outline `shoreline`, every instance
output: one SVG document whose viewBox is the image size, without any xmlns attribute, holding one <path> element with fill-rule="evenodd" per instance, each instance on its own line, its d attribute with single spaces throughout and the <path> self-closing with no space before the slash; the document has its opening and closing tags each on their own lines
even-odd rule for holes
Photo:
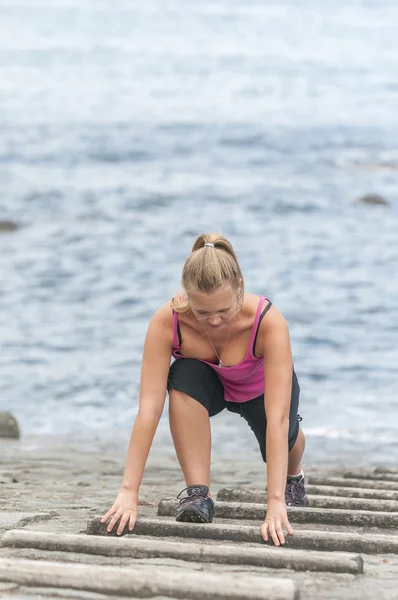
<svg viewBox="0 0 398 600">
<path fill-rule="evenodd" d="M 19 439 L 0 438 L 0 451 L 20 453 L 37 452 L 52 453 L 67 452 L 101 453 L 124 462 L 130 438 L 131 428 L 127 428 L 112 435 L 107 431 L 89 429 L 85 435 L 70 434 L 64 433 L 55 435 L 43 434 L 22 434 Z M 324 469 L 328 470 L 385 466 L 394 466 L 397 449 L 394 444 L 386 444 L 383 450 L 377 445 L 370 449 L 368 445 L 357 441 L 354 448 L 344 446 L 343 441 L 338 439 L 328 439 L 307 435 L 303 464 L 304 469 Z M 248 429 L 246 424 L 242 424 L 241 431 L 231 439 L 226 430 L 212 427 L 212 456 L 211 465 L 217 468 L 220 461 L 227 465 L 239 463 L 242 470 L 246 464 L 252 467 L 255 463 L 260 470 L 265 467 L 253 435 Z M 175 449 L 168 427 L 164 426 L 156 432 L 149 456 L 148 461 L 166 458 L 176 461 Z M 304 435 L 307 431 L 303 426 Z M 243 461 L 242 456 L 246 457 Z"/>
</svg>

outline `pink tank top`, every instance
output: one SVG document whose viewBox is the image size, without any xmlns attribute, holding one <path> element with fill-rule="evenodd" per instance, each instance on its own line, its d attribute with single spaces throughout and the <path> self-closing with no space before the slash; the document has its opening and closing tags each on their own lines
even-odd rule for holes
<svg viewBox="0 0 398 600">
<path fill-rule="evenodd" d="M 245 357 L 237 365 L 219 367 L 218 365 L 205 360 L 197 359 L 213 368 L 221 381 L 224 389 L 224 397 L 226 401 L 241 403 L 256 398 L 264 393 L 264 379 L 263 358 L 256 358 L 253 353 L 253 348 L 260 320 L 260 316 L 262 317 L 272 305 L 268 298 L 260 296 L 259 302 L 250 338 L 248 350 Z M 190 358 L 180 354 L 180 349 L 178 321 L 178 313 L 173 312 L 173 347 L 172 354 L 175 359 L 179 359 Z M 268 303 L 261 315 L 261 310 L 266 299 Z"/>
</svg>

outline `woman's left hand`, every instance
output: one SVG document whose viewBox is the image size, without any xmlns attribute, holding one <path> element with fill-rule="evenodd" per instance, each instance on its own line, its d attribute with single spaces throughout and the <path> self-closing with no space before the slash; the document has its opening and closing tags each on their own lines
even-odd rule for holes
<svg viewBox="0 0 398 600">
<path fill-rule="evenodd" d="M 289 534 L 293 536 L 294 532 L 288 520 L 286 505 L 284 501 L 278 500 L 268 501 L 267 512 L 264 522 L 261 526 L 260 531 L 264 541 L 268 541 L 268 537 L 269 535 L 277 547 L 281 544 L 285 544 L 285 539 L 282 527 L 284 526 Z"/>
</svg>

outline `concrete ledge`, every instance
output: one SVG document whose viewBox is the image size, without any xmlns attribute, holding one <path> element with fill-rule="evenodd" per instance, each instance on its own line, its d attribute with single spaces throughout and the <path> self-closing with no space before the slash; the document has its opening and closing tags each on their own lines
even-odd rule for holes
<svg viewBox="0 0 398 600">
<path fill-rule="evenodd" d="M 344 473 L 344 478 L 352 478 L 365 480 L 386 481 L 398 482 L 398 473 L 387 470 L 383 470 L 382 472 L 377 472 L 374 470 L 370 472 L 363 471 L 358 469 L 350 471 Z"/>
<path fill-rule="evenodd" d="M 353 554 L 336 552 L 332 554 L 325 552 L 284 549 L 279 548 L 234 546 L 225 544 L 219 545 L 200 544 L 187 542 L 162 541 L 160 545 L 158 539 L 144 539 L 132 536 L 128 538 L 120 539 L 65 534 L 57 535 L 27 531 L 16 530 L 8 532 L 3 538 L 2 545 L 6 547 L 19 548 L 28 548 L 48 551 L 81 553 L 114 557 L 128 557 L 136 559 L 147 558 L 170 558 L 195 562 L 240 565 L 247 565 L 274 568 L 284 568 L 299 571 L 314 571 L 359 574 L 363 573 L 363 560 L 361 556 Z"/>
<path fill-rule="evenodd" d="M 346 487 L 326 485 L 306 485 L 306 490 L 308 494 L 313 496 L 316 495 L 352 498 L 377 499 L 397 501 L 398 503 L 398 491 L 381 489 Z"/>
<path fill-rule="evenodd" d="M 339 478 L 311 476 L 312 477 L 307 478 L 307 483 L 314 485 L 318 485 L 337 486 L 344 487 L 365 488 L 381 490 L 393 490 L 398 491 L 398 480 L 397 482 L 382 480 L 376 480 L 353 478 Z"/>
<path fill-rule="evenodd" d="M 304 508 L 288 507 L 288 512 L 291 523 L 309 523 L 373 527 L 384 528 L 396 528 L 398 525 L 398 513 L 392 512 L 375 512 L 359 510 L 308 508 Z M 243 502 L 216 502 L 216 517 L 219 518 L 255 520 L 262 521 L 266 513 L 266 504 L 258 504 Z M 165 499 L 160 502 L 158 508 L 158 516 L 174 516 L 176 501 L 175 499 Z"/>
<path fill-rule="evenodd" d="M 0 513 L 0 529 L 13 529 L 17 527 L 23 527 L 31 523 L 41 522 L 50 520 L 55 517 L 60 515 L 54 511 L 47 513 L 35 513 L 12 511 L 6 511 L 2 510 Z"/>
<path fill-rule="evenodd" d="M 397 474 L 398 476 L 398 468 L 394 467 L 378 467 L 374 469 L 374 473 L 380 474 L 381 473 L 387 474 L 385 473 L 393 474 Z"/>
<path fill-rule="evenodd" d="M 174 520 L 160 519 L 146 519 L 138 518 L 132 534 L 126 526 L 123 534 L 152 536 L 157 538 L 164 537 L 191 538 L 197 540 L 211 540 L 258 543 L 264 546 L 271 546 L 275 549 L 272 541 L 264 542 L 260 534 L 260 526 L 209 524 L 194 524 L 178 522 Z M 301 549 L 323 551 L 331 551 L 354 552 L 366 554 L 398 554 L 398 536 L 392 536 L 375 534 L 356 534 L 345 532 L 337 532 L 306 530 L 300 530 L 292 536 L 286 534 L 286 544 L 281 550 L 283 551 L 286 547 Z M 86 535 L 97 535 L 113 537 L 115 533 L 107 533 L 105 524 L 101 523 L 101 517 L 97 516 L 87 522 Z"/>
<path fill-rule="evenodd" d="M 312 508 L 362 510 L 393 512 L 398 512 L 398 502 L 383 500 L 336 497 L 329 497 L 325 495 L 316 495 L 312 496 L 308 496 L 308 507 Z M 258 490 L 251 490 L 224 488 L 217 493 L 217 500 L 224 501 L 259 503 L 266 501 L 266 492 Z"/>
<path fill-rule="evenodd" d="M 299 600 L 299 593 L 294 582 L 285 579 L 247 575 L 226 573 L 209 573 L 161 568 L 137 568 L 133 566 L 125 568 L 69 564 L 61 564 L 54 562 L 13 559 L 0 559 L 0 581 L 17 583 L 21 585 L 66 588 L 129 597 L 136 595 L 142 598 L 148 598 L 159 595 L 168 596 L 175 598 L 206 600 L 219 599 L 231 600 L 244 598 L 248 600 Z"/>
</svg>

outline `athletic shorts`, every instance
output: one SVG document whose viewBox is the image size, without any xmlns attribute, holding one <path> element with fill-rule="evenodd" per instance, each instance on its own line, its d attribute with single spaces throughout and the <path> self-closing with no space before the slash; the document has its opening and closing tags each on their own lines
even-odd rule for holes
<svg viewBox="0 0 398 600">
<path fill-rule="evenodd" d="M 230 402 L 225 400 L 223 386 L 215 371 L 205 363 L 195 359 L 184 358 L 175 360 L 170 367 L 168 379 L 168 392 L 173 389 L 182 392 L 195 399 L 207 409 L 210 417 L 214 416 L 226 409 L 231 412 L 237 413 L 246 420 L 253 432 L 258 442 L 263 460 L 266 462 L 265 444 L 267 423 L 264 404 L 264 394 L 253 399 L 243 402 Z M 299 423 L 302 419 L 298 413 L 300 387 L 295 373 L 293 370 L 292 388 L 289 418 L 288 449 L 292 449 L 296 441 L 299 430 Z"/>
</svg>

